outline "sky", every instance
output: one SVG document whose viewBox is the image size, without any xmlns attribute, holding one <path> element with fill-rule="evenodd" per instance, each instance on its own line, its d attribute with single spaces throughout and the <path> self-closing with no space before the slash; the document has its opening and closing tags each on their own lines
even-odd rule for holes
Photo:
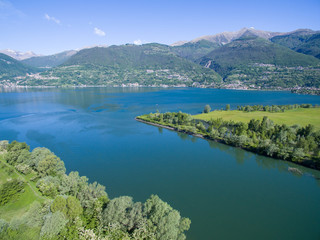
<svg viewBox="0 0 320 240">
<path fill-rule="evenodd" d="M 129 43 L 140 44 L 154 42 L 169 44 L 182 40 L 190 40 L 205 35 L 211 35 L 226 31 L 235 31 L 245 27 L 253 27 L 260 30 L 280 32 L 286 32 L 301 28 L 307 28 L 320 31 L 320 0 L 267 0 L 244 0 L 196 0 L 192 1 L 186 0 L 122 0 L 114 1 L 104 0 L 78 1 L 70 0 L 0 0 L 0 49 L 12 49 L 20 51 L 32 51 L 38 54 L 48 55 L 68 50 L 97 45 L 117 45 Z"/>
</svg>

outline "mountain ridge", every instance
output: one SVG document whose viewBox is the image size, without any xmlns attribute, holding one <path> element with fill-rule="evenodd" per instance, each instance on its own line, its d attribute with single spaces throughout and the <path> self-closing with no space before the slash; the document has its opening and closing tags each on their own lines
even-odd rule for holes
<svg viewBox="0 0 320 240">
<path fill-rule="evenodd" d="M 28 59 L 28 58 L 41 56 L 43 55 L 37 54 L 32 51 L 23 52 L 10 49 L 2 49 L 4 50 L 0 50 L 0 53 L 2 53 L 11 57 L 17 60 L 21 60 Z"/>
<path fill-rule="evenodd" d="M 191 42 L 196 42 L 201 40 L 205 40 L 221 44 L 226 44 L 236 39 L 241 37 L 245 32 L 250 32 L 259 37 L 266 39 L 270 39 L 273 37 L 283 35 L 298 33 L 305 32 L 303 33 L 312 34 L 318 32 L 310 29 L 297 29 L 290 32 L 275 32 L 260 30 L 250 27 L 252 28 L 250 28 L 245 27 L 241 29 L 236 31 L 227 31 L 220 33 L 219 33 L 212 35 L 205 35 L 194 39 L 189 41 L 185 41 L 181 42 L 181 45 Z M 177 42 L 173 45 L 178 46 L 179 42 Z"/>
<path fill-rule="evenodd" d="M 59 65 L 64 63 L 66 61 L 72 56 L 78 52 L 79 51 L 73 50 L 68 50 L 56 54 L 45 56 L 37 56 L 22 60 L 21 62 L 34 67 L 43 68 L 48 68 L 55 67 Z"/>
</svg>

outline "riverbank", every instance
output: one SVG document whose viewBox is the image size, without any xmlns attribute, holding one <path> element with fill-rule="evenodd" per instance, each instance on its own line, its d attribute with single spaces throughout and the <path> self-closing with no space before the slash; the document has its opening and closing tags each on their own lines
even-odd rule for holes
<svg viewBox="0 0 320 240">
<path fill-rule="evenodd" d="M 207 140 L 209 140 L 224 144 L 231 146 L 240 148 L 260 155 L 290 162 L 307 167 L 313 169 L 320 170 L 320 166 L 319 162 L 317 162 L 311 159 L 302 159 L 293 161 L 293 159 L 291 158 L 284 159 L 279 157 L 276 155 L 272 155 L 268 154 L 268 152 L 261 151 L 256 147 L 252 146 L 254 145 L 237 144 L 234 142 L 230 141 L 230 139 L 224 139 L 220 137 L 213 137 L 213 135 L 205 134 L 202 133 L 196 130 L 187 130 L 181 125 L 176 127 L 171 124 L 166 125 L 162 123 L 161 124 L 154 121 L 146 120 L 145 115 L 143 116 L 139 116 L 134 119 L 138 121 L 153 126 L 160 127 L 173 131 L 184 133 L 189 135 Z M 272 145 L 272 143 L 269 144 Z"/>
</svg>

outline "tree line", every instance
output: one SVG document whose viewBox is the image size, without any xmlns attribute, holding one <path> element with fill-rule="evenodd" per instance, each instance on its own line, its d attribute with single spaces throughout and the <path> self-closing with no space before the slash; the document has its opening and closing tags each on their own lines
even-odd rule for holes
<svg viewBox="0 0 320 240">
<path fill-rule="evenodd" d="M 289 110 L 301 108 L 315 108 L 319 107 L 318 105 L 306 104 L 294 104 L 292 105 L 265 105 L 267 106 L 259 105 L 251 105 L 253 106 L 248 105 L 244 106 L 237 106 L 237 110 L 245 112 L 261 111 L 270 112 L 283 112 L 287 110 Z M 230 110 L 230 105 L 229 108 Z"/>
<path fill-rule="evenodd" d="M 275 123 L 266 116 L 262 120 L 256 119 L 251 119 L 249 123 L 242 122 L 226 121 L 221 118 L 213 119 L 206 121 L 193 119 L 191 115 L 182 112 L 174 113 L 151 113 L 137 118 L 149 122 L 172 127 L 176 130 L 194 135 L 200 135 L 208 139 L 215 140 L 234 146 L 243 148 L 259 154 L 290 161 L 305 165 L 313 168 L 320 169 L 320 130 L 316 131 L 313 125 L 309 125 L 302 127 L 298 125 L 290 126 L 284 124 L 280 125 Z"/>
<path fill-rule="evenodd" d="M 191 223 L 190 219 L 181 217 L 180 213 L 156 195 L 152 195 L 143 203 L 133 201 L 132 197 L 126 196 L 121 196 L 110 200 L 104 187 L 96 182 L 89 183 L 88 178 L 84 176 L 80 176 L 78 172 L 71 172 L 67 175 L 64 162 L 47 148 L 36 148 L 31 151 L 29 146 L 25 143 L 14 141 L 10 143 L 6 141 L 0 141 L 0 152 L 4 152 L 3 157 L 4 161 L 34 183 L 43 196 L 47 196 L 44 202 L 33 201 L 27 213 L 20 217 L 12 219 L 10 223 L 0 218 L 0 239 L 96 239 L 106 240 L 135 239 L 156 240 L 185 239 L 185 233 L 189 228 Z M 9 202 L 13 195 L 21 191 L 25 184 L 20 180 L 12 179 L 1 185 L 0 190 L 0 205 Z"/>
</svg>

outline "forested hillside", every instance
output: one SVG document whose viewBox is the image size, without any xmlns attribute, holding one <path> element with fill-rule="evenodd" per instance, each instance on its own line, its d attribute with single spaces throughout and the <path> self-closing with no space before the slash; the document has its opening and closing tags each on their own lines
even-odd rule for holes
<svg viewBox="0 0 320 240">
<path fill-rule="evenodd" d="M 26 65 L 13 58 L 2 53 L 0 53 L 0 80 L 11 79 L 18 76 L 24 75 L 28 73 L 36 72 L 38 71 L 34 68 Z"/>
<path fill-rule="evenodd" d="M 79 176 L 78 172 L 66 173 L 64 162 L 47 148 L 36 148 L 31 151 L 28 144 L 14 141 L 10 144 L 6 141 L 0 141 L 0 239 L 12 240 L 25 239 L 99 239 L 103 240 L 138 239 L 155 239 L 164 240 L 185 239 L 185 232 L 189 229 L 191 221 L 187 218 L 181 217 L 179 212 L 163 201 L 156 195 L 152 195 L 143 203 L 133 201 L 132 197 L 126 196 L 121 196 L 110 200 L 104 187 L 96 182 L 90 183 L 86 176 Z"/>
</svg>

